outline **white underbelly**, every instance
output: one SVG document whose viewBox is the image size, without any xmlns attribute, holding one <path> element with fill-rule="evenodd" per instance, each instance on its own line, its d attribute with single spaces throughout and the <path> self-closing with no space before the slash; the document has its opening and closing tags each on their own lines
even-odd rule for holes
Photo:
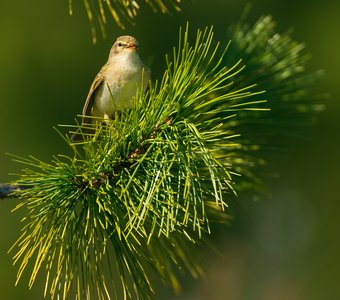
<svg viewBox="0 0 340 300">
<path fill-rule="evenodd" d="M 99 117 L 103 117 L 105 114 L 111 117 L 115 111 L 120 111 L 124 109 L 128 109 L 132 107 L 133 99 L 136 96 L 138 88 L 140 88 L 142 84 L 142 78 L 141 71 L 132 75 L 127 78 L 120 78 L 120 80 L 107 80 L 107 83 L 101 89 L 97 91 L 94 101 L 94 109 L 92 114 Z"/>
</svg>

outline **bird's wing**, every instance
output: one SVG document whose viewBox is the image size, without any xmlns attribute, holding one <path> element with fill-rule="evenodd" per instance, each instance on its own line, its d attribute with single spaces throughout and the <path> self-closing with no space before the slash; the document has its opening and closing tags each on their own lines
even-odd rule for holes
<svg viewBox="0 0 340 300">
<path fill-rule="evenodd" d="M 87 118 L 87 116 L 91 116 L 91 110 L 93 105 L 94 99 L 95 94 L 99 87 L 103 85 L 104 79 L 103 73 L 104 66 L 99 72 L 95 78 L 91 86 L 84 105 L 82 113 L 83 116 L 82 121 L 83 124 L 88 123 L 90 123 L 89 118 Z"/>
</svg>

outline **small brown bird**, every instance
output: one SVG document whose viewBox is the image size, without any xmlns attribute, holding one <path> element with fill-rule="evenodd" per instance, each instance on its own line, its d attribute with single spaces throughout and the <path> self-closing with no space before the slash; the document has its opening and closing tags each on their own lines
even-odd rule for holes
<svg viewBox="0 0 340 300">
<path fill-rule="evenodd" d="M 137 95 L 137 90 L 143 87 L 143 93 L 146 90 L 150 76 L 150 69 L 142 63 L 137 52 L 138 44 L 137 40 L 131 36 L 119 36 L 111 48 L 108 60 L 96 76 L 90 88 L 82 113 L 82 125 L 88 124 L 97 122 L 90 116 L 106 119 L 111 119 L 114 115 L 115 111 L 120 111 L 124 109 L 128 109 L 132 107 L 132 99 Z M 71 140 L 78 141 L 84 139 L 78 129 L 78 132 L 72 135 Z"/>
</svg>

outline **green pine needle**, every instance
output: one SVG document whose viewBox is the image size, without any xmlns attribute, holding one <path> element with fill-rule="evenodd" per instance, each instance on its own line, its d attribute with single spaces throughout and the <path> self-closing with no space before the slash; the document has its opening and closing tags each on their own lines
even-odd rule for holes
<svg viewBox="0 0 340 300">
<path fill-rule="evenodd" d="M 200 274 L 200 268 L 192 261 L 184 243 L 195 244 L 209 231 L 209 214 L 218 221 L 224 221 L 226 216 L 221 213 L 227 208 L 227 198 L 234 193 L 230 171 L 231 167 L 221 161 L 236 144 L 231 141 L 235 134 L 227 129 L 227 125 L 236 115 L 238 108 L 233 104 L 243 99 L 246 108 L 247 100 L 252 94 L 249 86 L 233 91 L 231 78 L 243 70 L 239 62 L 229 68 L 222 65 L 223 58 L 227 52 L 228 45 L 223 47 L 213 41 L 213 29 L 198 31 L 195 44 L 189 44 L 188 27 L 180 36 L 179 46 L 174 51 L 172 59 L 167 58 L 167 68 L 161 82 L 152 86 L 146 95 L 139 94 L 132 110 L 122 113 L 108 125 L 100 125 L 95 135 L 76 148 L 73 157 L 57 156 L 51 164 L 33 159 L 17 159 L 28 166 L 16 184 L 34 186 L 19 193 L 24 200 L 18 207 L 26 207 L 28 211 L 22 235 L 14 246 L 17 250 L 14 262 L 20 262 L 18 281 L 30 260 L 35 261 L 29 285 L 33 284 L 40 269 L 44 264 L 47 272 L 45 293 L 64 298 L 69 294 L 76 294 L 78 298 L 97 297 L 101 299 L 109 299 L 120 280 L 124 297 L 130 297 L 134 292 L 142 298 L 148 298 L 153 292 L 150 276 L 153 272 L 159 273 L 162 279 L 177 289 L 179 285 L 171 266 L 188 268 L 192 274 Z"/>
</svg>

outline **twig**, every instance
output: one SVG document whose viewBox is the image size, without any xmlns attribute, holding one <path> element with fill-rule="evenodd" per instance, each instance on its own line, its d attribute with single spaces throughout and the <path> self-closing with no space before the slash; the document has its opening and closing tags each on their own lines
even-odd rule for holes
<svg viewBox="0 0 340 300">
<path fill-rule="evenodd" d="M 18 197 L 18 195 L 12 192 L 19 190 L 23 190 L 28 188 L 30 187 L 25 186 L 21 186 L 8 184 L 4 184 L 0 183 L 0 197 L 1 201 L 3 199 L 10 198 L 14 198 Z"/>
</svg>

